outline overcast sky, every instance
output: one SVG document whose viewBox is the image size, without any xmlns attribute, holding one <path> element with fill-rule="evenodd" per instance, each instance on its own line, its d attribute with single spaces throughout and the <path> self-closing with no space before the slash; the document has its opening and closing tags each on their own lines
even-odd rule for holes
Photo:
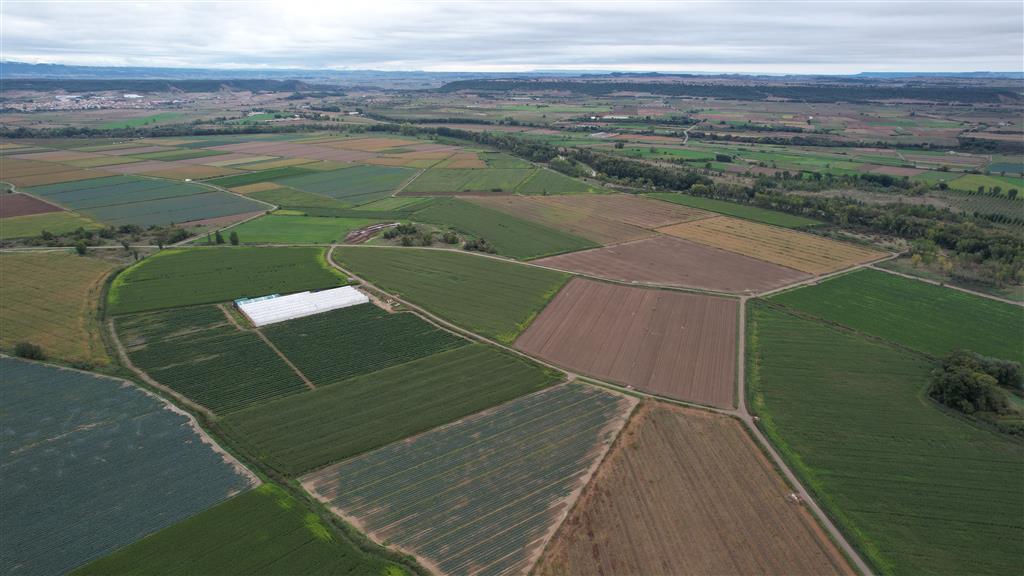
<svg viewBox="0 0 1024 576">
<path fill-rule="evenodd" d="M 463 71 L 526 71 L 540 69 L 572 69 L 792 73 L 851 73 L 863 71 L 1019 71 L 1024 69 L 1024 1 L 986 2 L 599 2 L 395 2 L 388 0 L 319 3 L 294 0 L 279 2 L 57 2 L 4 0 L 1 5 L 0 57 L 9 60 L 71 64 L 194 67 L 245 67 Z"/>
</svg>

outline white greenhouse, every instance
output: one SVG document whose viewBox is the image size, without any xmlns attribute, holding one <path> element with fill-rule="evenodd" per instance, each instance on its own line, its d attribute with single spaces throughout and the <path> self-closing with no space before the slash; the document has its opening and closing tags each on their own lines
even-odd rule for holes
<svg viewBox="0 0 1024 576">
<path fill-rule="evenodd" d="M 275 323 L 369 302 L 368 297 L 354 287 L 345 286 L 314 292 L 309 291 L 281 296 L 273 295 L 256 298 L 239 300 L 235 302 L 239 310 L 257 327 Z"/>
</svg>

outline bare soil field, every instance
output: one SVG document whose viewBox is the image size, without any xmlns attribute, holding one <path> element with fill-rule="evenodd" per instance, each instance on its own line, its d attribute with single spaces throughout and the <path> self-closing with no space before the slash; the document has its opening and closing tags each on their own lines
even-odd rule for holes
<svg viewBox="0 0 1024 576">
<path fill-rule="evenodd" d="M 230 188 L 231 191 L 241 194 L 246 194 L 279 189 L 283 187 L 275 182 L 271 182 L 261 182 Z"/>
<path fill-rule="evenodd" d="M 611 219 L 642 228 L 653 229 L 714 216 L 713 213 L 676 204 L 668 203 L 628 194 L 589 194 L 565 196 L 537 196 L 537 200 L 547 206 L 556 207 L 587 215 Z"/>
<path fill-rule="evenodd" d="M 96 158 L 102 158 L 102 155 L 88 152 L 83 152 L 63 150 L 50 151 L 24 154 L 20 156 L 21 159 L 36 160 L 54 162 L 59 162 L 81 160 Z"/>
<path fill-rule="evenodd" d="M 215 156 L 205 156 L 194 158 L 188 158 L 175 161 L 181 164 L 200 164 L 208 166 L 232 166 L 236 164 L 241 164 L 252 163 L 275 159 L 275 157 L 260 155 L 252 155 L 236 153 L 228 153 Z"/>
<path fill-rule="evenodd" d="M 730 293 L 761 292 L 810 278 L 809 274 L 739 254 L 665 235 L 659 235 L 652 238 L 536 260 L 535 264 L 607 279 L 694 288 Z"/>
<path fill-rule="evenodd" d="M 172 151 L 175 149 L 171 147 L 161 146 L 143 146 L 139 147 L 121 148 L 116 149 L 104 150 L 102 154 L 117 156 L 122 156 L 139 154 Z"/>
<path fill-rule="evenodd" d="M 75 168 L 49 162 L 37 161 L 5 157 L 0 164 L 0 180 L 11 183 L 18 187 L 28 187 L 100 177 L 109 175 L 109 173 Z"/>
<path fill-rule="evenodd" d="M 151 173 L 174 168 L 174 163 L 155 160 L 147 160 L 138 162 L 114 165 L 106 166 L 103 169 L 110 172 L 114 172 L 120 174 L 130 174 Z"/>
<path fill-rule="evenodd" d="M 481 169 L 488 168 L 486 164 L 476 153 L 470 152 L 459 152 L 451 156 L 443 165 L 445 168 L 458 169 Z"/>
<path fill-rule="evenodd" d="M 646 401 L 635 413 L 612 450 L 545 551 L 534 572 L 542 576 L 636 574 L 855 574 L 804 506 L 787 498 L 789 489 L 737 421 L 727 416 Z"/>
<path fill-rule="evenodd" d="M 391 148 L 407 146 L 416 143 L 407 139 L 380 137 L 371 137 L 367 138 L 345 139 L 331 142 L 327 142 L 320 144 L 333 148 L 339 148 L 372 152 L 377 152 Z"/>
<path fill-rule="evenodd" d="M 829 273 L 883 257 L 886 253 L 813 235 L 782 228 L 724 216 L 719 216 L 660 228 L 659 232 L 817 275 Z"/>
<path fill-rule="evenodd" d="M 416 152 L 388 155 L 382 155 L 364 161 L 368 164 L 405 167 L 425 168 L 449 157 L 451 153 L 446 151 L 424 152 Z"/>
<path fill-rule="evenodd" d="M 545 197 L 523 196 L 480 196 L 472 199 L 475 203 L 507 213 L 507 214 L 570 233 L 604 245 L 631 241 L 654 236 L 655 232 L 605 217 L 592 210 L 579 211 L 544 201 Z"/>
<path fill-rule="evenodd" d="M 219 228 L 250 219 L 266 213 L 263 211 L 258 211 L 254 212 L 250 212 L 200 220 L 195 220 L 182 223 L 182 225 L 190 227 L 204 227 Z"/>
<path fill-rule="evenodd" d="M 732 407 L 735 376 L 738 301 L 730 299 L 671 291 L 637 288 L 576 278 L 566 285 L 514 344 L 517 349 L 580 373 L 634 387 L 653 394 L 725 408 Z"/>
<path fill-rule="evenodd" d="M 46 202 L 26 194 L 14 193 L 0 194 L 0 218 L 4 218 L 11 217 L 62 211 L 62 208 Z"/>
</svg>

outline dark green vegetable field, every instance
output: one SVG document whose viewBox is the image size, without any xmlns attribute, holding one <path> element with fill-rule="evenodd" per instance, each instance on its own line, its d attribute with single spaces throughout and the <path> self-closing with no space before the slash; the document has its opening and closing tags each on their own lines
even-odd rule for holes
<svg viewBox="0 0 1024 576">
<path fill-rule="evenodd" d="M 481 344 L 472 344 L 358 377 L 289 398 L 229 415 L 224 421 L 226 431 L 259 458 L 288 474 L 302 473 L 432 428 L 527 393 L 539 390 L 556 382 L 560 376 L 531 362 Z"/>
<path fill-rule="evenodd" d="M 336 534 L 303 504 L 275 485 L 264 484 L 209 510 L 150 536 L 74 572 L 75 576 L 144 574 L 173 576 L 191 574 L 242 576 L 254 574 L 285 576 L 299 574 L 323 575 L 354 574 L 390 576 L 405 574 L 398 566 L 359 550 Z"/>
<path fill-rule="evenodd" d="M 510 344 L 568 280 L 568 274 L 453 251 L 358 247 L 338 247 L 334 253 L 334 260 L 354 273 L 464 328 Z"/>
<path fill-rule="evenodd" d="M 770 297 L 773 302 L 895 342 L 934 356 L 941 356 L 956 348 L 966 348 L 982 354 L 1020 362 L 1024 360 L 1024 349 L 1020 345 L 1024 330 L 1024 308 L 905 278 L 875 270 L 862 270 L 825 281 L 818 285 L 794 290 Z"/>
</svg>

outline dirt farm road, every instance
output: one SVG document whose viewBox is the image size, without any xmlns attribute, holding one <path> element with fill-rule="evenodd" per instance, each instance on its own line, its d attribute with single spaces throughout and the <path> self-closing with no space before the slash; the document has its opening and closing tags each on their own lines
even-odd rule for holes
<svg viewBox="0 0 1024 576">
<path fill-rule="evenodd" d="M 760 446 L 770 457 L 794 491 L 826 530 L 835 543 L 844 553 L 857 571 L 866 576 L 871 576 L 873 572 L 810 494 L 757 425 L 755 418 L 749 413 L 746 402 L 745 371 L 746 358 L 745 347 L 746 304 L 751 296 L 739 296 L 739 320 L 737 366 L 737 408 L 728 410 L 673 399 L 651 394 L 588 376 L 583 379 L 621 392 L 685 406 L 707 410 L 731 416 L 740 419 Z M 361 286 L 385 294 L 425 320 L 443 329 L 473 340 L 496 346 L 510 353 L 526 358 L 563 373 L 568 381 L 581 378 L 576 374 L 563 368 L 457 326 L 371 283 L 336 263 L 333 258 L 334 249 L 339 245 L 335 244 L 328 249 L 327 260 L 331 266 L 355 279 Z M 822 276 L 770 291 L 773 293 L 821 280 Z M 843 273 L 862 268 L 868 267 L 873 263 L 865 263 L 838 272 Z M 505 260 L 488 255 L 471 253 L 479 257 L 488 257 Z M 371 250 L 375 247 L 363 247 Z M 897 256 L 893 255 L 883 260 Z"/>
</svg>

